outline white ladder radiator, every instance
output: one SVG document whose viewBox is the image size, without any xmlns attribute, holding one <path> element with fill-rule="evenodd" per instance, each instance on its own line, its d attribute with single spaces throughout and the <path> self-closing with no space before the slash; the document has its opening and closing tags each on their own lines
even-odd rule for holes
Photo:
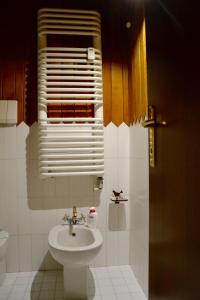
<svg viewBox="0 0 200 300">
<path fill-rule="evenodd" d="M 104 143 L 102 78 L 102 67 L 101 46 L 100 15 L 95 11 L 55 9 L 41 9 L 38 13 L 38 112 L 39 134 L 39 168 L 41 177 L 58 176 L 87 175 L 91 175 L 102 176 L 104 172 Z M 57 105 L 61 107 L 63 105 L 92 105 L 93 111 L 93 116 L 63 116 L 61 112 L 59 116 L 49 116 L 47 108 L 51 105 Z M 53 38 L 59 37 L 67 40 L 67 36 L 72 37 L 91 38 L 92 44 L 83 47 L 59 46 L 54 46 L 49 42 Z"/>
</svg>

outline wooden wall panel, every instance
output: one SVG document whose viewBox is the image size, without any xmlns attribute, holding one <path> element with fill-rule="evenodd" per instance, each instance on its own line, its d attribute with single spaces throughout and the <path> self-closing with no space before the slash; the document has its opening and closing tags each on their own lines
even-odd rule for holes
<svg viewBox="0 0 200 300">
<path fill-rule="evenodd" d="M 0 69 L 0 99 L 2 99 L 2 74 Z"/>
<path fill-rule="evenodd" d="M 25 90 L 25 70 L 23 62 L 19 61 L 13 61 L 5 60 L 2 62 L 1 60 L 1 77 L 2 77 L 0 85 L 1 85 L 1 99 L 12 100 L 17 100 L 18 102 L 18 123 L 19 123 L 25 120 L 25 96 L 24 98 Z"/>
<path fill-rule="evenodd" d="M 18 124 L 25 119 L 25 115 L 24 111 L 25 105 L 25 71 L 24 67 L 25 57 L 24 52 L 26 40 L 25 36 L 27 20 L 26 14 L 27 10 L 26 2 L 22 2 L 22 6 L 17 3 L 6 2 L 0 12 L 0 17 L 1 21 L 0 28 L 0 37 L 1 41 L 0 54 L 0 63 L 1 75 L 2 79 L 0 83 L 1 96 L 0 99 L 7 100 L 18 100 Z"/>
<path fill-rule="evenodd" d="M 111 82 L 111 65 L 109 62 L 105 61 L 104 63 L 103 61 L 103 92 L 104 104 L 103 108 L 104 112 L 104 126 L 106 126 L 111 122 L 112 116 L 112 107 L 111 96 L 112 98 L 111 84 L 107 84 Z"/>
<path fill-rule="evenodd" d="M 147 72 L 146 49 L 146 42 L 145 21 L 144 16 L 143 9 L 139 9 L 134 12 L 133 27 L 133 42 L 131 46 L 130 62 L 129 71 L 129 76 L 130 86 L 129 84 L 130 92 L 130 123 L 139 122 L 144 119 L 147 114 L 148 107 L 147 86 Z"/>
<path fill-rule="evenodd" d="M 112 69 L 111 73 L 112 73 L 111 77 L 112 93 L 112 112 L 111 117 L 112 117 L 111 121 L 117 126 L 119 126 L 123 121 L 123 72 L 122 74 L 123 69 L 123 65 L 119 63 L 114 63 L 116 62 L 112 63 Z"/>
<path fill-rule="evenodd" d="M 130 105 L 129 88 L 129 80 L 128 65 L 124 65 L 123 68 L 123 122 L 127 125 L 129 126 L 130 124 Z"/>
<path fill-rule="evenodd" d="M 134 9 L 132 4 L 124 4 L 124 1 L 112 1 L 108 3 L 103 3 L 99 0 L 94 1 L 90 0 L 85 1 L 77 0 L 75 4 L 64 3 L 60 0 L 52 5 L 52 1 L 32 0 L 21 0 L 20 5 L 7 3 L 5 9 L 0 11 L 0 18 L 1 22 L 0 31 L 0 36 L 3 47 L 0 48 L 0 67 L 2 80 L 0 80 L 0 99 L 16 99 L 18 102 L 18 123 L 24 121 L 29 125 L 33 124 L 37 119 L 37 10 L 41 7 L 54 7 L 54 5 L 58 7 L 96 9 L 100 11 L 102 18 L 102 42 L 103 64 L 104 126 L 106 126 L 112 121 L 117 127 L 124 121 L 128 126 L 130 122 L 140 119 L 140 111 L 138 109 L 147 97 L 143 88 L 146 81 L 142 79 L 146 73 L 141 70 L 145 65 L 145 56 L 139 57 L 144 54 L 144 44 L 141 38 L 145 35 L 141 35 L 137 44 L 132 43 L 135 32 L 126 28 L 126 21 L 130 19 L 134 19 Z M 139 22 L 133 22 L 132 28 L 139 27 Z M 132 49 L 132 56 L 130 56 L 130 49 Z M 146 113 L 142 110 L 142 117 Z M 136 45 L 137 51 L 133 50 Z"/>
<path fill-rule="evenodd" d="M 129 126 L 129 90 L 128 61 L 129 45 L 128 30 L 125 25 L 126 25 L 127 7 L 124 6 L 124 3 L 117 2 L 110 10 L 110 14 L 106 16 L 107 18 L 105 24 L 103 24 L 102 36 L 103 56 L 106 62 L 105 69 L 103 74 L 104 90 L 104 124 L 105 126 L 111 122 L 112 122 L 117 126 L 124 122 Z"/>
<path fill-rule="evenodd" d="M 16 65 L 16 69 L 15 84 L 15 91 L 16 99 L 20 99 L 20 101 L 18 101 L 18 123 L 20 123 L 25 120 L 25 87 L 26 81 L 25 72 L 25 68 L 24 61 L 18 61 Z"/>
<path fill-rule="evenodd" d="M 15 64 L 11 61 L 6 61 L 3 63 L 2 84 L 2 96 L 5 100 L 5 98 L 9 100 L 13 99 L 17 99 L 15 97 L 15 80 L 16 76 L 15 71 Z"/>
</svg>

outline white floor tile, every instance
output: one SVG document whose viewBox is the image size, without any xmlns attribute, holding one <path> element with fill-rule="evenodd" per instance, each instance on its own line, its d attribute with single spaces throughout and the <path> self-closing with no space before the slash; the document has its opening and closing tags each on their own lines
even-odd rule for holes
<svg viewBox="0 0 200 300">
<path fill-rule="evenodd" d="M 123 294 L 127 293 L 127 286 L 114 286 L 115 293 L 118 294 Z"/>
<path fill-rule="evenodd" d="M 103 295 L 101 299 L 104 300 L 116 300 L 117 299 L 115 295 L 113 294 L 109 294 L 107 295 Z"/>
<path fill-rule="evenodd" d="M 28 285 L 29 281 L 30 281 L 30 277 L 17 277 L 15 281 L 15 285 Z"/>
<path fill-rule="evenodd" d="M 17 274 L 17 278 L 25 277 L 28 278 L 26 277 L 31 277 L 35 275 L 36 272 L 20 272 L 18 273 Z"/>
<path fill-rule="evenodd" d="M 117 294 L 117 300 L 122 300 L 120 299 L 127 300 L 138 300 L 134 298 L 133 299 L 133 295 L 127 293 L 123 293 L 121 294 Z"/>
<path fill-rule="evenodd" d="M 1 286 L 0 289 L 0 294 L 9 294 L 13 287 L 14 286 L 10 285 L 8 286 Z"/>
<path fill-rule="evenodd" d="M 6 295 L 4 295 L 0 293 L 0 299 L 3 300 L 8 300 L 8 296 Z"/>
<path fill-rule="evenodd" d="M 62 271 L 47 271 L 43 272 L 30 272 L 12 273 L 6 274 L 5 279 L 0 287 L 0 300 L 64 300 L 63 295 L 64 292 L 63 287 L 63 275 Z M 88 300 L 146 300 L 146 299 L 130 267 L 126 265 L 127 266 L 119 266 L 99 268 L 91 268 L 90 271 L 88 286 Z"/>
<path fill-rule="evenodd" d="M 124 278 L 120 277 L 122 278 L 117 277 L 116 278 L 112 278 L 111 281 L 113 286 L 119 286 L 117 287 L 122 286 L 126 286 L 126 282 Z"/>
<path fill-rule="evenodd" d="M 14 273 L 8 273 L 6 274 L 6 278 L 16 278 L 19 274 L 20 273 L 16 273 L 12 272 Z"/>
<path fill-rule="evenodd" d="M 105 278 L 107 277 L 103 278 L 98 278 L 97 281 L 97 285 L 100 287 L 108 286 L 112 286 L 112 280 L 109 278 Z"/>
<path fill-rule="evenodd" d="M 2 283 L 2 286 L 6 286 L 13 285 L 15 283 L 16 279 L 16 277 L 11 278 L 13 277 L 8 277 L 10 278 L 5 278 Z"/>
</svg>

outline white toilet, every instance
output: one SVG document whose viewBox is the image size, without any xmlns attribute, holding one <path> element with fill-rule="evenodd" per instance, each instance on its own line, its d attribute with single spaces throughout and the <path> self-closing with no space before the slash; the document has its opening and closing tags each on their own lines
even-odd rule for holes
<svg viewBox="0 0 200 300">
<path fill-rule="evenodd" d="M 101 233 L 98 228 L 92 229 L 82 225 L 73 225 L 73 229 L 68 225 L 57 225 L 51 229 L 48 236 L 49 250 L 55 260 L 62 264 L 64 267 L 64 285 L 65 299 L 76 300 L 87 299 L 87 279 L 89 263 L 94 259 L 99 252 L 102 245 L 103 241 Z"/>
<path fill-rule="evenodd" d="M 0 230 L 0 284 L 3 279 L 4 275 L 6 272 L 5 256 L 7 249 L 9 236 L 8 232 L 1 229 Z"/>
</svg>

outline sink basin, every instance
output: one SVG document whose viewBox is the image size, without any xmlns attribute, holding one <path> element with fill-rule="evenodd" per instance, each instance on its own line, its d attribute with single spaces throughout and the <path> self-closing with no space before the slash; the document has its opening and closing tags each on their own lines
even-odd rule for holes
<svg viewBox="0 0 200 300">
<path fill-rule="evenodd" d="M 75 251 L 76 247 L 81 247 L 79 248 L 85 247 L 91 245 L 95 242 L 95 239 L 93 233 L 87 228 L 83 228 L 76 226 L 77 227 L 73 227 L 73 234 L 74 235 L 70 234 L 70 231 L 66 229 L 64 230 L 59 230 L 58 235 L 58 244 L 60 245 L 60 249 L 62 247 L 67 247 L 72 250 L 73 248 Z"/>
<path fill-rule="evenodd" d="M 48 241 L 50 253 L 51 253 L 55 260 L 64 265 L 87 265 L 98 253 L 101 247 L 103 241 L 102 236 L 99 229 L 92 229 L 85 226 L 79 225 L 73 225 L 73 229 L 68 225 L 58 225 L 53 227 L 49 233 Z"/>
</svg>

